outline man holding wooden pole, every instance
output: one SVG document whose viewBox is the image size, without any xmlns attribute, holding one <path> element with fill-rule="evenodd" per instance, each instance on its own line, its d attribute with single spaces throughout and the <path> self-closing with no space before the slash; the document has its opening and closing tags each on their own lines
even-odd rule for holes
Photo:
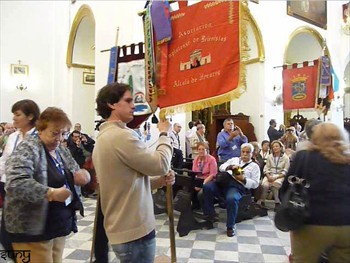
<svg viewBox="0 0 350 263">
<path fill-rule="evenodd" d="M 169 121 L 159 121 L 158 128 L 160 132 L 159 143 L 155 151 L 150 150 L 145 143 L 139 140 L 132 130 L 125 125 L 133 119 L 134 105 L 129 85 L 113 83 L 104 87 L 99 91 L 96 101 L 98 114 L 107 121 L 100 126 L 100 132 L 97 138 L 93 155 L 93 160 L 99 182 L 101 207 L 104 218 L 104 225 L 108 239 L 116 255 L 121 262 L 153 262 L 155 255 L 155 221 L 151 191 L 152 189 L 174 184 L 175 180 L 174 172 L 169 170 L 172 156 L 172 149 L 168 135 L 170 125 Z"/>
</svg>

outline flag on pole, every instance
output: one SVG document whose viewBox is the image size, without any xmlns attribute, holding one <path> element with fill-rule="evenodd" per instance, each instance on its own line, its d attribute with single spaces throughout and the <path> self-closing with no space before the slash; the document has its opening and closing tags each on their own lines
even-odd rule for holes
<svg viewBox="0 0 350 263">
<path fill-rule="evenodd" d="M 296 63 L 292 65 L 292 68 L 288 68 L 288 66 L 283 66 L 283 108 L 285 111 L 297 109 L 301 109 L 314 108 L 316 101 L 316 91 L 318 87 L 319 67 L 318 68 L 319 62 L 317 59 L 312 62 L 304 62 L 301 67 L 297 68 L 298 64 Z"/>
</svg>

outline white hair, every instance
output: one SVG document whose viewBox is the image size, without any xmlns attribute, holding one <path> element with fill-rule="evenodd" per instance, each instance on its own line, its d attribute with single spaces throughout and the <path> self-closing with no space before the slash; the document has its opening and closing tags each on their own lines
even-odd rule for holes
<svg viewBox="0 0 350 263">
<path fill-rule="evenodd" d="M 241 145 L 241 149 L 245 148 L 249 148 L 250 149 L 250 153 L 253 153 L 254 149 L 254 146 L 250 143 L 244 143 Z"/>
</svg>

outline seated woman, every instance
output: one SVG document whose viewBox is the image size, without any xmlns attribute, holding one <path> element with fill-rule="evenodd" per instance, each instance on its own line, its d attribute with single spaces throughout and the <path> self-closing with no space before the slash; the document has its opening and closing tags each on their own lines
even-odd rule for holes
<svg viewBox="0 0 350 263">
<path fill-rule="evenodd" d="M 264 168 L 264 172 L 265 176 L 263 179 L 261 186 L 262 186 L 262 191 L 261 196 L 257 203 L 260 205 L 265 206 L 264 202 L 266 198 L 269 189 L 271 188 L 274 196 L 275 204 L 275 209 L 280 205 L 279 190 L 283 182 L 290 165 L 290 161 L 288 156 L 284 152 L 284 147 L 281 141 L 275 140 L 271 144 L 272 153 L 268 156 L 266 164 Z"/>
<path fill-rule="evenodd" d="M 29 250 L 31 262 L 62 262 L 62 258 L 66 236 L 72 232 L 77 232 L 76 217 L 75 211 L 79 209 L 83 213 L 82 204 L 75 190 L 74 185 L 84 185 L 90 181 L 89 173 L 85 169 L 80 169 L 67 148 L 60 145 L 71 124 L 67 116 L 60 108 L 48 107 L 40 116 L 36 126 L 39 136 L 29 136 L 18 146 L 9 158 L 6 164 L 6 171 L 7 181 L 5 187 L 7 193 L 5 201 L 5 215 L 6 229 L 10 234 L 14 250 Z"/>
<path fill-rule="evenodd" d="M 193 208 L 199 208 L 197 204 L 196 194 L 201 206 L 202 204 L 202 185 L 214 180 L 217 173 L 217 163 L 215 158 L 208 153 L 208 145 L 203 142 L 197 142 L 197 148 L 198 154 L 195 158 L 193 162 L 192 171 L 197 172 L 195 180 L 195 190 L 193 198 L 192 196 L 193 204 Z"/>
</svg>

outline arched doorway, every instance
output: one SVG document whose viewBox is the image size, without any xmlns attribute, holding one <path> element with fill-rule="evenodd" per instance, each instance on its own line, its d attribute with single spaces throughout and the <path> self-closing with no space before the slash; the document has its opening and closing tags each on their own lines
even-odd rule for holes
<svg viewBox="0 0 350 263">
<path fill-rule="evenodd" d="M 72 119 L 73 123 L 79 122 L 82 126 L 82 131 L 90 135 L 94 135 L 94 122 L 95 112 L 94 108 L 95 94 L 95 20 L 91 8 L 87 5 L 82 5 L 78 11 L 72 24 L 68 45 L 66 63 L 71 70 L 71 75 L 72 90 L 70 95 L 72 102 Z"/>
</svg>

